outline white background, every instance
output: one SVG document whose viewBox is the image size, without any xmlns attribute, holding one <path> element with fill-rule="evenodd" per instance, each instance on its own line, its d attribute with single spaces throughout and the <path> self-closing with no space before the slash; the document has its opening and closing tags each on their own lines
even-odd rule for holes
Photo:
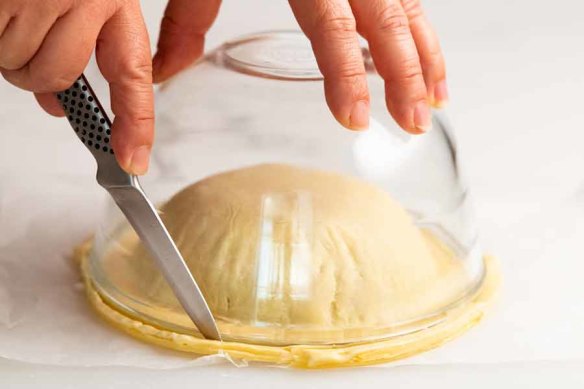
<svg viewBox="0 0 584 389">
<path fill-rule="evenodd" d="M 451 363 L 310 373 L 277 369 L 238 369 L 225 366 L 160 371 L 118 367 L 74 368 L 35 365 L 0 359 L 0 387 L 14 387 L 18 384 L 45 387 L 148 387 L 170 386 L 197 387 L 237 385 L 242 387 L 306 385 L 352 387 L 356 385 L 426 387 L 430 385 L 488 387 L 496 385 L 581 387 L 584 382 L 584 290 L 580 277 L 584 270 L 584 249 L 580 248 L 584 235 L 584 195 L 581 191 L 584 177 L 584 110 L 582 105 L 584 86 L 584 3 L 573 0 L 547 1 L 511 0 L 472 1 L 464 0 L 426 0 L 426 7 L 442 41 L 448 65 L 451 94 L 450 116 L 456 126 L 462 160 L 475 198 L 485 248 L 499 257 L 506 275 L 501 304 L 482 327 L 498 332 L 501 340 L 481 338 L 481 327 L 467 337 L 438 350 L 444 355 L 464 355 L 464 347 L 480 348 L 491 362 L 469 364 L 452 356 Z M 29 256 L 65 257 L 72 247 L 94 229 L 102 193 L 93 180 L 94 166 L 89 156 L 61 120 L 50 118 L 35 106 L 33 97 L 0 81 L 0 258 L 21 257 L 24 270 Z M 297 27 L 285 1 L 263 0 L 226 0 L 208 39 L 209 48 L 245 32 Z M 157 37 L 158 25 L 164 6 L 164 0 L 144 0 L 143 6 L 153 43 Z M 26 281 L 42 283 L 51 267 L 32 273 Z M 0 274 L 0 282 L 10 282 L 10 274 Z M 499 348 L 502 361 L 491 361 Z M 522 322 L 509 319 L 518 315 L 526 319 Z M 102 84 L 99 95 L 107 95 Z"/>
</svg>

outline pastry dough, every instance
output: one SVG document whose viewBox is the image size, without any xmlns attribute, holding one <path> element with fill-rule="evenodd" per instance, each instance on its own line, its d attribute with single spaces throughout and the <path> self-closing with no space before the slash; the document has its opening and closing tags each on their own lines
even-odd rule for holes
<svg viewBox="0 0 584 389">
<path fill-rule="evenodd" d="M 195 183 L 178 193 L 161 208 L 161 216 L 199 284 L 217 320 L 221 332 L 230 342 L 218 343 L 157 328 L 169 323 L 186 329 L 193 326 L 133 232 L 127 230 L 102 256 L 102 274 L 122 293 L 113 297 L 98 293 L 91 279 L 86 276 L 90 301 L 110 321 L 136 336 L 170 347 L 200 353 L 211 353 L 221 349 L 236 357 L 306 367 L 319 367 L 387 361 L 432 347 L 457 333 L 481 316 L 485 293 L 476 295 L 468 310 L 459 313 L 454 326 L 423 331 L 375 343 L 371 343 L 399 330 L 401 326 L 414 322 L 420 329 L 435 323 L 448 305 L 467 296 L 472 284 L 462 262 L 435 235 L 417 228 L 406 211 L 385 192 L 375 186 L 351 177 L 283 165 L 259 165 L 216 175 Z M 145 317 L 128 317 L 115 309 L 118 304 L 140 313 Z M 344 344 L 359 341 L 359 345 L 329 346 L 317 344 Z M 414 347 L 397 347 L 406 338 Z M 428 338 L 427 331 L 442 335 Z M 143 318 L 156 326 L 142 324 Z M 444 316 L 450 318 L 454 309 Z"/>
<path fill-rule="evenodd" d="M 90 241 L 76 249 L 76 257 L 80 262 L 88 300 L 97 313 L 109 323 L 124 332 L 140 340 L 163 347 L 197 355 L 223 354 L 232 359 L 273 364 L 305 369 L 318 369 L 361 366 L 392 362 L 436 348 L 462 334 L 480 321 L 493 301 L 500 282 L 499 266 L 493 257 L 485 257 L 485 277 L 478 292 L 466 303 L 444 313 L 436 323 L 422 330 L 379 341 L 357 343 L 337 346 L 300 345 L 288 346 L 274 346 L 234 342 L 206 340 L 198 336 L 179 333 L 156 327 L 137 319 L 109 304 L 96 289 L 90 275 L 89 255 L 92 243 Z"/>
</svg>

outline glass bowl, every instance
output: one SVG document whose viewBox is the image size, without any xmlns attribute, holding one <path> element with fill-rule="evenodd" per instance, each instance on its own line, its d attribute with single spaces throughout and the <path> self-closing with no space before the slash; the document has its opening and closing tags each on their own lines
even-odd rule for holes
<svg viewBox="0 0 584 389">
<path fill-rule="evenodd" d="M 366 48 L 362 49 L 371 91 L 371 124 L 369 130 L 356 132 L 344 129 L 334 120 L 325 103 L 322 79 L 308 41 L 299 31 L 257 33 L 228 42 L 161 86 L 157 93 L 157 138 L 150 172 L 142 181 L 148 195 L 160 207 L 161 215 L 207 299 L 224 340 L 271 345 L 308 344 L 341 344 L 385 339 L 429 328 L 445 319 L 450 310 L 468 302 L 481 285 L 485 271 L 466 186 L 458 165 L 455 139 L 443 111 L 434 111 L 433 130 L 423 135 L 410 135 L 399 129 L 385 109 L 383 80 L 376 74 Z M 89 266 L 90 278 L 102 297 L 119 311 L 157 327 L 188 334 L 198 333 L 114 203 L 110 200 L 93 243 Z"/>
</svg>

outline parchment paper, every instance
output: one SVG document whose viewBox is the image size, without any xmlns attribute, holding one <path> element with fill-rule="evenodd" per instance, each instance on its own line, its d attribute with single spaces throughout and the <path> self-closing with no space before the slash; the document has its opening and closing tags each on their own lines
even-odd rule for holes
<svg viewBox="0 0 584 389">
<path fill-rule="evenodd" d="M 159 368 L 175 368 L 187 365 L 223 361 L 221 357 L 194 358 L 139 342 L 109 327 L 96 316 L 86 303 L 78 273 L 70 257 L 74 247 L 93 233 L 107 196 L 94 180 L 95 163 L 60 119 L 47 119 L 44 130 L 31 134 L 21 129 L 34 126 L 38 118 L 21 117 L 18 127 L 3 129 L 4 142 L 0 142 L 0 306 L 0 357 L 35 363 L 76 366 L 103 366 L 108 365 Z M 577 174 L 584 158 L 576 142 L 564 144 L 563 148 L 547 148 L 551 153 L 544 158 L 530 158 L 530 168 L 519 177 L 514 169 L 485 169 L 480 177 L 469 176 L 473 191 L 484 251 L 496 256 L 502 265 L 503 283 L 499 299 L 484 321 L 460 338 L 436 350 L 399 362 L 405 364 L 485 363 L 545 360 L 584 360 L 584 195 Z M 523 146 L 525 134 L 508 134 L 505 142 L 470 148 L 468 160 L 476 164 L 482 160 L 487 163 L 510 147 L 513 151 L 501 165 L 511 166 L 511 160 Z M 544 150 L 548 137 L 534 137 Z"/>
<path fill-rule="evenodd" d="M 195 358 L 144 344 L 110 328 L 93 313 L 86 303 L 78 273 L 70 258 L 73 247 L 89 235 L 93 229 L 105 196 L 88 174 L 86 179 L 67 174 L 69 168 L 58 164 L 53 175 L 37 181 L 9 175 L 1 176 L 0 211 L 0 357 L 34 363 L 76 366 L 103 366 L 108 365 L 159 368 L 172 368 L 223 361 L 221 357 Z M 401 362 L 408 364 L 484 363 L 543 360 L 584 359 L 584 283 L 581 276 L 584 269 L 584 205 L 574 193 L 557 206 L 525 200 L 518 202 L 490 201 L 477 204 L 484 244 L 501 262 L 504 282 L 498 302 L 485 320 L 462 337 L 438 349 Z M 84 161 L 80 164 L 90 170 L 91 162 Z"/>
</svg>

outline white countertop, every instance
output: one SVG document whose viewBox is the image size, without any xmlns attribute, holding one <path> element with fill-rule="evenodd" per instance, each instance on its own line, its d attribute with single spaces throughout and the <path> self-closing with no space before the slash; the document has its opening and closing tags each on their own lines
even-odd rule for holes
<svg viewBox="0 0 584 389">
<path fill-rule="evenodd" d="M 422 367 L 401 366 L 390 369 L 372 368 L 351 369 L 327 371 L 303 371 L 274 368 L 264 368 L 242 369 L 234 367 L 207 367 L 166 370 L 154 370 L 130 368 L 58 368 L 42 366 L 32 366 L 19 363 L 5 362 L 0 365 L 0 378 L 3 388 L 15 388 L 30 387 L 67 389 L 122 388 L 234 388 L 242 389 L 279 388 L 398 388 L 405 387 L 414 389 L 431 388 L 462 388 L 485 389 L 514 387 L 515 388 L 581 388 L 584 381 L 584 374 L 581 362 L 544 363 L 492 365 L 439 365 Z"/>
<path fill-rule="evenodd" d="M 512 301 L 493 315 L 501 315 L 529 300 L 536 290 L 545 290 L 547 298 L 542 304 L 542 312 L 532 319 L 545 322 L 546 333 L 538 334 L 528 329 L 500 326 L 503 339 L 513 330 L 516 345 L 533 349 L 534 358 L 527 361 L 464 364 L 456 362 L 438 365 L 354 369 L 326 372 L 306 372 L 269 368 L 238 369 L 229 365 L 167 370 L 109 367 L 91 368 L 44 366 L 0 359 L 0 388 L 23 387 L 171 387 L 186 386 L 188 382 L 200 387 L 237 385 L 243 387 L 303 385 L 317 387 L 334 384 L 346 388 L 365 383 L 370 386 L 459 387 L 489 388 L 511 382 L 518 387 L 581 387 L 584 381 L 584 310 L 580 306 L 555 308 L 554 299 L 571 298 L 571 286 L 578 284 L 583 270 L 578 232 L 584 237 L 584 219 L 565 224 L 584 202 L 584 152 L 584 110 L 581 106 L 584 87 L 584 22 L 584 3 L 568 0 L 552 2 L 521 0 L 499 0 L 485 1 L 444 0 L 425 3 L 441 39 L 447 57 L 452 101 L 449 113 L 457 129 L 461 156 L 476 202 L 484 246 L 500 258 L 505 268 L 516 271 L 503 288 L 514 292 L 524 300 Z M 34 97 L 0 82 L 0 260 L 6 256 L 21 256 L 25 267 L 27 255 L 63 256 L 94 229 L 98 213 L 94 206 L 101 196 L 92 176 L 94 167 L 89 155 L 67 131 L 60 120 L 50 118 L 34 105 Z M 226 39 L 252 31 L 297 27 L 286 3 L 267 0 L 225 0 L 218 21 L 209 34 L 208 45 L 212 48 Z M 142 1 L 154 43 L 165 1 Z M 550 276 L 544 285 L 530 275 L 543 269 Z M 29 277 L 41 283 L 42 271 Z M 100 96 L 106 95 L 102 85 L 97 88 Z M 0 274 L 0 283 L 10 275 Z"/>
</svg>

